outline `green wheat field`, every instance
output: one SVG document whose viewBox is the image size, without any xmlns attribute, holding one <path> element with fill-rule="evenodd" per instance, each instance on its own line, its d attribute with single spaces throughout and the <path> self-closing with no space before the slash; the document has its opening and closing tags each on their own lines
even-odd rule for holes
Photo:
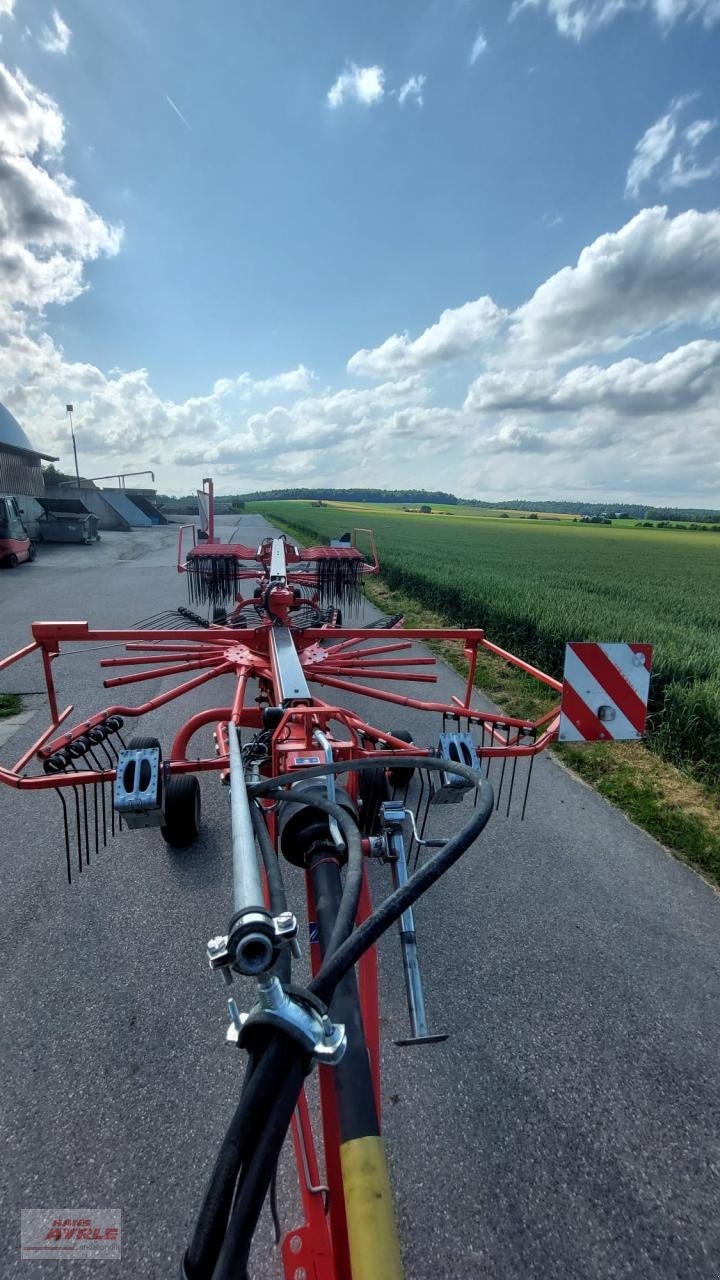
<svg viewBox="0 0 720 1280">
<path fill-rule="evenodd" d="M 326 541 L 358 525 L 374 528 L 383 578 L 391 588 L 401 589 L 457 625 L 482 626 L 490 639 L 560 677 L 567 640 L 650 642 L 654 647 L 648 744 L 662 756 L 709 783 L 720 779 L 720 538 L 712 533 L 627 527 L 626 521 L 611 527 L 578 525 L 567 519 L 541 521 L 470 514 L 464 509 L 433 508 L 430 516 L 383 505 L 330 503 L 318 508 L 306 501 L 253 503 L 270 521 L 289 526 L 310 541 Z"/>
</svg>

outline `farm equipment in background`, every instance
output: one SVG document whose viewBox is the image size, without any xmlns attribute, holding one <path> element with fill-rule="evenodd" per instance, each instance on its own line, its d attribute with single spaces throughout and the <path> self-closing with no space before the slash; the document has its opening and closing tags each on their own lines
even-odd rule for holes
<svg viewBox="0 0 720 1280">
<path fill-rule="evenodd" d="M 167 611 L 131 629 L 92 628 L 85 622 L 36 622 L 30 645 L 0 662 L 0 670 L 35 652 L 43 663 L 52 723 L 11 768 L 0 768 L 0 781 L 20 791 L 55 790 L 61 801 L 67 879 L 122 828 L 158 827 L 171 848 L 188 848 L 200 833 L 200 775 L 216 775 L 229 787 L 234 903 L 226 929 L 208 942 L 207 958 L 228 984 L 240 976 L 256 980 L 255 1000 L 246 1014 L 230 999 L 228 1041 L 249 1050 L 250 1070 L 181 1271 L 186 1280 L 212 1275 L 244 1275 L 252 1237 L 288 1125 L 292 1131 L 305 1222 L 282 1238 L 282 1255 L 287 1279 L 362 1280 L 401 1275 L 386 1165 L 380 1139 L 380 1038 L 375 942 L 392 924 L 398 923 L 410 1032 L 398 1044 L 423 1045 L 447 1038 L 430 1032 L 418 959 L 412 905 L 477 838 L 508 787 L 504 812 L 509 815 L 518 767 L 524 770 L 519 809 L 524 817 L 534 758 L 559 737 L 582 741 L 641 736 L 650 670 L 650 649 L 643 645 L 570 645 L 563 683 L 491 643 L 481 628 L 404 628 L 402 617 L 364 626 L 344 623 L 342 613 L 358 609 L 364 579 L 380 569 L 373 535 L 361 530 L 334 545 L 304 548 L 283 537 L 265 538 L 258 547 L 216 540 L 211 487 L 206 480 L 205 540 L 193 529 L 192 546 L 183 553 L 185 526 L 178 533 L 178 569 L 188 583 L 190 605 Z M 101 658 L 108 690 L 180 676 L 180 682 L 139 703 L 116 701 L 61 731 L 74 708 L 59 709 L 52 668 L 60 652 L 73 645 L 125 646 L 126 654 Z M 484 649 L 558 692 L 558 706 L 536 721 L 472 706 L 477 657 Z M 460 645 L 469 665 L 464 693 L 445 702 L 412 696 L 406 686 L 435 683 L 434 660 L 417 642 L 439 639 Z M 290 982 L 291 957 L 298 953 L 298 917 L 288 906 L 280 868 L 282 858 L 305 870 L 312 978 L 301 988 Z M 190 714 L 165 753 L 155 736 L 122 737 L 128 723 L 201 689 L 209 694 L 206 707 Z M 312 1125 L 303 1079 L 313 1062 L 320 1064 L 320 1124 Z M 391 894 L 372 908 L 369 865 L 390 871 Z M 341 701 L 323 701 L 319 689 L 376 703 L 373 722 Z M 401 717 L 410 709 L 429 717 L 427 741 L 414 743 Z M 203 754 L 194 746 L 195 735 L 212 728 L 215 750 Z M 450 813 L 458 815 L 459 831 L 446 835 Z M 323 1182 L 317 1144 L 324 1147 Z"/>
<path fill-rule="evenodd" d="M 34 560 L 36 555 L 35 547 L 26 530 L 17 501 L 13 497 L 0 496 L 0 567 L 13 568 L 21 563 Z"/>
<path fill-rule="evenodd" d="M 53 498 L 45 497 L 36 499 L 43 509 L 43 513 L 38 522 L 38 537 L 42 542 L 91 544 L 99 539 L 97 516 L 90 512 L 84 503 L 78 498 Z"/>
</svg>

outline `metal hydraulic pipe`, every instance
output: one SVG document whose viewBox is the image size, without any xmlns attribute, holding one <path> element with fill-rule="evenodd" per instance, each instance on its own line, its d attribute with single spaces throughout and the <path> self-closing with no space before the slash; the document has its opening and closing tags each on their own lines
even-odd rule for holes
<svg viewBox="0 0 720 1280">
<path fill-rule="evenodd" d="M 228 727 L 231 827 L 232 842 L 234 905 L 236 914 L 251 908 L 256 909 L 265 907 L 260 870 L 255 848 L 255 836 L 252 821 L 236 724 L 230 721 Z"/>
</svg>

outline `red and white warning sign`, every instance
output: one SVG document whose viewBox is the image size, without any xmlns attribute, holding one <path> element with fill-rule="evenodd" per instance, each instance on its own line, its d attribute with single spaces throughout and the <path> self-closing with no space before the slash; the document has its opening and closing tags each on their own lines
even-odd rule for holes
<svg viewBox="0 0 720 1280">
<path fill-rule="evenodd" d="M 641 644 L 573 642 L 566 647 L 560 722 L 558 736 L 560 741 L 575 742 L 607 740 L 636 740 L 642 737 L 645 727 L 653 646 Z"/>
</svg>

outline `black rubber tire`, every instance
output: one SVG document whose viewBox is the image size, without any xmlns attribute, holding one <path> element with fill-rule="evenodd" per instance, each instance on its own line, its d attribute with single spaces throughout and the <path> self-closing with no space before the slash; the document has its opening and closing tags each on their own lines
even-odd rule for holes
<svg viewBox="0 0 720 1280">
<path fill-rule="evenodd" d="M 162 750 L 161 745 L 158 739 L 152 736 L 136 735 L 129 739 L 127 745 L 127 749 L 131 750 L 150 749 L 156 748 L 160 750 L 160 757 L 162 760 Z"/>
<path fill-rule="evenodd" d="M 389 768 L 387 772 L 388 780 L 392 788 L 398 788 L 407 786 L 410 782 L 414 773 L 414 768 L 404 768 L 401 766 Z M 389 731 L 392 736 L 405 742 L 412 746 L 413 742 L 411 734 L 405 729 L 397 729 L 391 728 Z"/>
<path fill-rule="evenodd" d="M 12 569 L 17 567 L 19 562 L 16 553 L 11 553 L 2 560 L 2 567 L 6 569 Z"/>
<path fill-rule="evenodd" d="M 180 774 L 168 777 L 165 787 L 164 808 L 164 821 L 161 827 L 161 833 L 169 846 L 176 849 L 183 849 L 192 844 L 199 834 L 201 811 L 201 793 L 198 778 L 193 774 Z"/>
<path fill-rule="evenodd" d="M 31 563 L 36 559 L 37 555 L 37 550 L 34 542 L 31 541 L 29 549 L 28 558 Z"/>
<path fill-rule="evenodd" d="M 365 769 L 359 773 L 358 799 L 359 803 L 359 820 L 358 824 L 362 835 L 367 836 L 376 834 L 379 824 L 379 814 L 381 804 L 390 798 L 390 788 L 386 771 L 381 766 L 374 769 Z"/>
</svg>

